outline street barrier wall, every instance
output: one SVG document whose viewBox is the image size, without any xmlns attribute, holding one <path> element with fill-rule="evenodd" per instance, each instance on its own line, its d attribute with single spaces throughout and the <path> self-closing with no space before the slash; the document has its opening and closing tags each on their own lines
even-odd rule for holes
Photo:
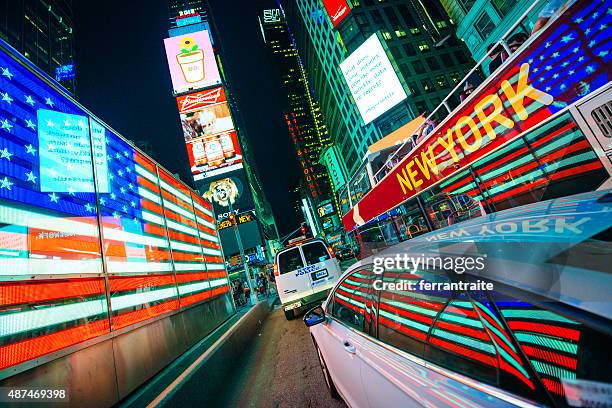
<svg viewBox="0 0 612 408">
<path fill-rule="evenodd" d="M 71 405 L 80 403 L 107 405 L 116 402 L 229 317 L 234 311 L 211 203 L 186 186 L 66 94 L 60 87 L 4 42 L 0 41 L 0 386 L 54 385 L 59 388 L 67 387 Z"/>
</svg>

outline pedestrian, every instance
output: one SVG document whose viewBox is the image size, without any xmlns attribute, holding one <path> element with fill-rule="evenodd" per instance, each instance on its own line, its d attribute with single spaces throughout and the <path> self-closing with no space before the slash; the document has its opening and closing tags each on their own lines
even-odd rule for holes
<svg viewBox="0 0 612 408">
<path fill-rule="evenodd" d="M 507 58 L 506 52 L 500 44 L 496 44 L 491 43 L 487 48 L 489 55 L 490 62 L 488 66 L 488 75 L 493 74 L 498 67 L 502 65 Z"/>
<path fill-rule="evenodd" d="M 241 281 L 238 281 L 236 286 L 237 294 L 238 292 L 239 303 L 240 305 L 244 305 L 245 304 L 244 289 L 243 285 Z"/>
<path fill-rule="evenodd" d="M 245 304 L 250 301 L 250 294 L 251 290 L 246 281 L 245 281 L 243 285 L 244 296 L 245 298 Z"/>
<path fill-rule="evenodd" d="M 567 0 L 549 0 L 540 12 L 538 18 L 534 24 L 531 34 L 531 36 L 543 28 L 553 16 L 555 16 L 561 7 Z"/>
<path fill-rule="evenodd" d="M 526 33 L 520 32 L 519 32 L 514 34 L 507 39 L 507 43 L 508 47 L 512 53 L 516 52 L 518 48 L 527 41 L 528 37 Z"/>
<path fill-rule="evenodd" d="M 475 89 L 476 88 L 474 84 L 472 84 L 468 79 L 465 84 L 463 90 L 460 95 L 460 101 L 462 102 L 466 100 L 469 96 Z"/>
</svg>

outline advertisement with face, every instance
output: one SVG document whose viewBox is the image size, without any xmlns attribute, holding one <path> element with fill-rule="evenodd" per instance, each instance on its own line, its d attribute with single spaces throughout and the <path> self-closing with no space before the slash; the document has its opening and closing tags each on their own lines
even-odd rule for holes
<svg viewBox="0 0 612 408">
<path fill-rule="evenodd" d="M 242 160 L 240 147 L 223 87 L 219 87 L 190 94 L 176 98 L 179 110 L 190 163 L 190 167 L 196 181 L 238 169 Z"/>
<path fill-rule="evenodd" d="M 198 188 L 202 195 L 213 203 L 214 211 L 218 222 L 227 218 L 232 211 L 236 215 L 254 209 L 254 205 L 245 170 L 242 168 L 212 179 L 206 179 L 203 183 L 199 184 Z"/>
<path fill-rule="evenodd" d="M 184 35 L 164 39 L 164 43 L 174 91 L 176 93 L 180 93 L 191 90 L 195 90 L 222 83 L 221 80 L 210 38 L 208 31 L 204 30 Z"/>
</svg>

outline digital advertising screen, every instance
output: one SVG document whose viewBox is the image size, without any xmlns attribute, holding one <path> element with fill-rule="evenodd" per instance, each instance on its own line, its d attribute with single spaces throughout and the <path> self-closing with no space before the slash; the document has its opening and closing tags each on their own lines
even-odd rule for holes
<svg viewBox="0 0 612 408">
<path fill-rule="evenodd" d="M 177 98 L 181 121 L 189 158 L 191 171 L 194 176 L 195 180 L 201 180 L 207 177 L 215 176 L 241 167 L 242 156 L 240 147 L 223 87 L 214 88 L 186 95 Z"/>
<path fill-rule="evenodd" d="M 185 92 L 191 90 L 196 90 L 220 84 L 221 80 L 215 56 L 208 31 L 201 31 L 164 39 L 164 43 L 174 91 L 176 94 Z"/>
<path fill-rule="evenodd" d="M 347 0 L 323 0 L 323 3 L 328 14 L 334 27 L 335 27 L 350 13 L 350 9 L 346 1 Z"/>
<path fill-rule="evenodd" d="M 362 118 L 365 124 L 368 124 L 407 98 L 407 94 L 402 85 L 398 76 L 389 59 L 377 34 L 373 34 L 347 58 L 339 65 Z"/>
<path fill-rule="evenodd" d="M 198 184 L 198 189 L 202 195 L 213 203 L 214 212 L 218 222 L 228 217 L 229 213 L 240 214 L 255 208 L 250 188 L 248 182 L 246 171 L 242 168 L 204 181 Z"/>
</svg>

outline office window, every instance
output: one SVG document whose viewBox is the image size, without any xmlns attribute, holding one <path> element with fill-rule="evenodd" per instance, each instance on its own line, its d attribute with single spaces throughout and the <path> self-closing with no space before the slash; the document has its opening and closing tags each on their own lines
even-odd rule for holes
<svg viewBox="0 0 612 408">
<path fill-rule="evenodd" d="M 434 85 L 432 83 L 429 79 L 425 79 L 421 81 L 422 86 L 426 93 L 427 92 L 431 92 L 435 91 Z"/>
<path fill-rule="evenodd" d="M 516 0 L 492 0 L 492 2 L 494 6 L 499 13 L 502 18 L 506 16 L 510 11 L 515 4 L 517 4 Z"/>
<path fill-rule="evenodd" d="M 391 40 L 392 38 L 392 36 L 390 32 L 388 31 L 384 31 L 383 30 L 382 35 L 385 40 Z"/>
<path fill-rule="evenodd" d="M 380 28 L 385 28 L 385 25 L 384 20 L 381 14 L 378 10 L 372 10 L 370 14 L 375 24 Z"/>
<path fill-rule="evenodd" d="M 469 62 L 469 60 L 465 53 L 461 51 L 455 51 L 454 54 L 457 60 L 460 64 L 465 64 Z M 469 70 L 465 70 L 468 71 L 469 73 Z"/>
<path fill-rule="evenodd" d="M 459 83 L 459 82 L 462 78 L 462 76 L 460 72 L 454 71 L 455 72 L 451 72 L 450 75 L 451 81 L 455 84 Z"/>
<path fill-rule="evenodd" d="M 443 29 L 447 27 L 448 26 L 446 21 L 442 20 L 436 22 L 436 26 L 440 29 Z"/>
<path fill-rule="evenodd" d="M 426 70 L 422 62 L 418 60 L 416 60 L 411 63 L 415 72 L 418 74 L 422 74 L 426 72 Z"/>
<path fill-rule="evenodd" d="M 485 11 L 475 23 L 475 27 L 478 32 L 483 40 L 488 39 L 490 35 L 493 31 L 495 29 L 495 25 L 489 16 Z"/>
<path fill-rule="evenodd" d="M 418 43 L 418 47 L 421 52 L 429 52 L 430 50 L 429 44 L 424 40 L 420 40 Z"/>
<path fill-rule="evenodd" d="M 459 0 L 458 2 L 463 9 L 466 13 L 472 8 L 475 3 L 475 0 Z"/>
<path fill-rule="evenodd" d="M 407 64 L 405 63 L 401 63 L 403 64 L 399 64 L 399 66 L 400 70 L 405 77 L 408 77 L 410 74 L 410 72 Z"/>
<path fill-rule="evenodd" d="M 407 56 L 413 56 L 417 55 L 416 49 L 414 47 L 411 43 L 404 43 L 403 46 L 404 51 Z"/>
<path fill-rule="evenodd" d="M 416 83 L 412 82 L 410 82 L 407 84 L 409 88 L 412 95 L 416 96 L 420 95 L 420 91 Z"/>
<path fill-rule="evenodd" d="M 400 52 L 398 47 L 390 47 L 391 52 L 396 61 L 401 59 L 402 57 L 401 53 Z"/>
<path fill-rule="evenodd" d="M 437 60 L 433 57 L 430 57 L 426 59 L 427 64 L 432 72 L 440 69 L 440 67 Z"/>
<path fill-rule="evenodd" d="M 404 28 L 400 26 L 395 26 L 394 31 L 397 38 L 403 38 L 407 36 L 407 34 Z"/>
<path fill-rule="evenodd" d="M 435 79 L 437 86 L 441 89 L 447 88 L 448 87 L 448 83 L 446 78 L 445 75 L 439 75 L 435 77 Z"/>
<path fill-rule="evenodd" d="M 420 31 L 418 27 L 414 27 L 410 28 L 410 30 L 411 34 L 416 35 L 420 34 Z"/>
</svg>

